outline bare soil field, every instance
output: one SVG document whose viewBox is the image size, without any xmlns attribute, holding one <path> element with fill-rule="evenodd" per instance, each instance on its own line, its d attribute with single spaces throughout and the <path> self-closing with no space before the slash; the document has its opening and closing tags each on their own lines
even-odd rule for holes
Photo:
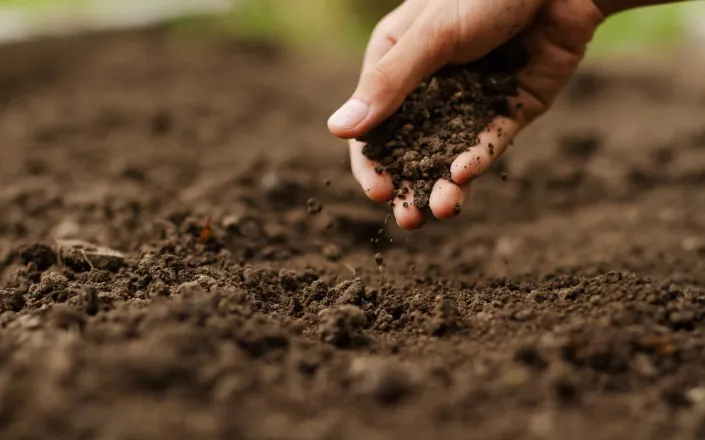
<svg viewBox="0 0 705 440">
<path fill-rule="evenodd" d="M 355 62 L 300 56 L 272 46 L 225 40 L 184 41 L 157 30 L 16 45 L 0 51 L 0 439 L 51 439 L 551 439 L 691 439 L 705 437 L 705 87 L 701 68 L 690 61 L 586 65 L 549 114 L 520 136 L 503 160 L 475 184 L 463 213 L 452 221 L 435 222 L 412 234 L 401 231 L 388 216 L 390 207 L 369 202 L 350 174 L 346 145 L 328 134 L 324 121 L 353 88 L 359 68 Z"/>
</svg>

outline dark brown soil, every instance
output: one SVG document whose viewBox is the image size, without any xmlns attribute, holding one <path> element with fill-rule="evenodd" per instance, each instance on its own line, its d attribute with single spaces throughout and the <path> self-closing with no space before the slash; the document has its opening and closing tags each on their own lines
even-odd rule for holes
<svg viewBox="0 0 705 440">
<path fill-rule="evenodd" d="M 357 63 L 305 59 L 269 47 L 222 41 L 186 41 L 155 32 L 2 48 L 0 152 L 0 439 L 455 439 L 478 438 L 625 439 L 703 438 L 705 431 L 705 217 L 702 70 L 687 63 L 600 65 L 583 72 L 551 113 L 519 138 L 515 149 L 474 186 L 469 209 L 452 221 L 431 223 L 421 232 L 407 235 L 387 221 L 387 210 L 368 201 L 350 175 L 345 146 L 327 133 L 324 121 L 356 81 Z"/>
<path fill-rule="evenodd" d="M 450 179 L 450 165 L 457 156 L 478 144 L 478 136 L 497 115 L 509 116 L 508 98 L 517 95 L 516 72 L 527 63 L 527 53 L 517 39 L 513 40 L 477 61 L 466 65 L 445 67 L 422 83 L 411 93 L 394 115 L 359 139 L 366 144 L 362 151 L 365 156 L 380 163 L 377 173 L 387 172 L 391 177 L 398 196 L 403 200 L 410 189 L 414 191 L 414 205 L 422 209 L 427 208 L 432 187 L 438 179 Z"/>
</svg>

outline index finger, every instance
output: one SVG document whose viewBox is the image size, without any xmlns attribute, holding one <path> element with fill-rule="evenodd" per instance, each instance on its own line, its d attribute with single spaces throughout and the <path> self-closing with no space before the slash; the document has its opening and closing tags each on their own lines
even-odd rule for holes
<svg viewBox="0 0 705 440">
<path fill-rule="evenodd" d="M 407 0 L 384 17 L 376 26 L 371 35 L 364 57 L 362 70 L 364 71 L 373 66 L 386 55 L 411 26 L 423 9 L 426 0 Z"/>
</svg>

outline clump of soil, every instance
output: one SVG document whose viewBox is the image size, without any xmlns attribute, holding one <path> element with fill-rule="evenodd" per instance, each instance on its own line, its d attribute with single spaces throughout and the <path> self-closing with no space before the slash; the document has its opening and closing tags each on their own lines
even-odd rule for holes
<svg viewBox="0 0 705 440">
<path fill-rule="evenodd" d="M 508 98 L 517 94 L 516 72 L 528 62 L 528 53 L 518 41 L 512 40 L 479 60 L 462 66 L 446 66 L 423 82 L 410 94 L 395 114 L 383 123 L 358 139 L 366 143 L 362 154 L 379 163 L 377 173 L 389 173 L 397 190 L 396 196 L 404 200 L 410 188 L 414 193 L 414 205 L 422 209 L 428 207 L 430 192 L 437 179 L 450 179 L 450 166 L 456 157 L 478 143 L 478 136 L 497 115 L 509 115 Z"/>
</svg>

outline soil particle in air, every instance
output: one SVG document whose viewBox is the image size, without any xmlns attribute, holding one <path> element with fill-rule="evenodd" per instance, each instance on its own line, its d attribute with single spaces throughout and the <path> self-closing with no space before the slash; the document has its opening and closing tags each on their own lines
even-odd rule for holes
<svg viewBox="0 0 705 440">
<path fill-rule="evenodd" d="M 515 39 L 477 61 L 466 65 L 445 67 L 420 84 L 407 98 L 395 114 L 358 140 L 366 142 L 362 154 L 379 163 L 376 172 L 390 174 L 396 189 L 397 196 L 403 200 L 409 188 L 414 192 L 414 205 L 420 208 L 427 208 L 432 187 L 438 179 L 450 179 L 450 165 L 458 155 L 477 145 L 479 134 L 486 129 L 496 115 L 510 115 L 508 99 L 517 95 L 516 72 L 527 63 L 527 52 Z M 494 156 L 494 146 L 490 145 L 490 153 Z"/>
<path fill-rule="evenodd" d="M 307 202 L 307 212 L 314 215 L 322 212 L 323 208 L 320 202 L 314 198 L 309 198 Z"/>
</svg>

